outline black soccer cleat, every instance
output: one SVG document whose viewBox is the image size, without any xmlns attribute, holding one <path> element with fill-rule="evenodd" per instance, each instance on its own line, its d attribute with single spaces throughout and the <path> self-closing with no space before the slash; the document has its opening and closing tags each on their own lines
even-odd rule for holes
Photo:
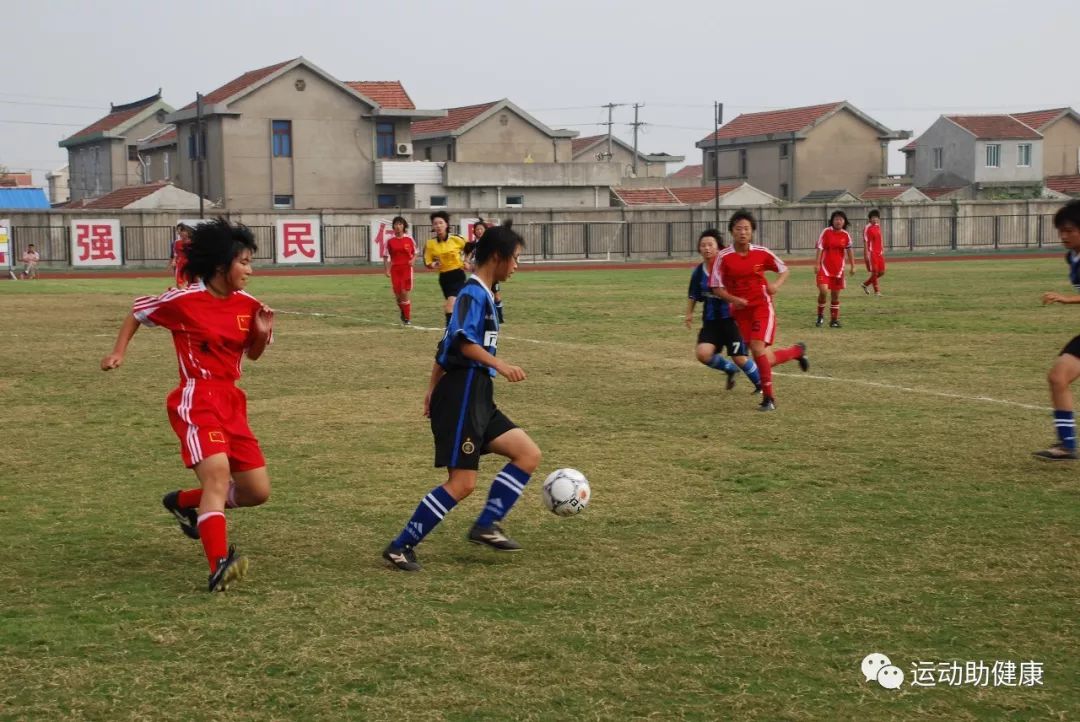
<svg viewBox="0 0 1080 722">
<path fill-rule="evenodd" d="M 163 506 L 174 516 L 179 525 L 182 532 L 191 539 L 198 540 L 200 536 L 198 529 L 198 515 L 196 509 L 183 509 L 179 507 L 178 501 L 179 491 L 173 491 L 165 495 L 162 499 Z"/>
<path fill-rule="evenodd" d="M 500 551 L 518 551 L 522 549 L 521 545 L 511 538 L 506 536 L 499 524 L 494 523 L 490 526 L 484 527 L 474 525 L 470 530 L 467 537 L 470 542 L 487 546 Z"/>
<path fill-rule="evenodd" d="M 824 325 L 825 325 L 825 318 L 822 316 L 818 316 L 816 321 L 814 321 L 814 325 L 820 328 Z"/>
<path fill-rule="evenodd" d="M 383 550 L 382 556 L 390 565 L 400 571 L 417 572 L 422 570 L 422 567 L 419 563 L 414 548 L 410 546 L 398 547 L 392 543 Z"/>
<path fill-rule="evenodd" d="M 861 284 L 862 289 L 865 294 L 869 296 L 871 293 L 870 287 L 864 284 Z"/>
<path fill-rule="evenodd" d="M 735 387 L 736 383 L 737 376 L 739 372 L 738 370 L 727 371 L 727 381 L 726 379 L 725 389 L 729 391 Z"/>
<path fill-rule="evenodd" d="M 763 391 L 762 387 L 760 384 L 756 384 L 754 390 L 752 391 L 752 395 L 757 395 L 762 393 Z"/>
<path fill-rule="evenodd" d="M 1048 461 L 1069 461 L 1078 460 L 1077 452 L 1066 449 L 1063 445 L 1059 443 L 1045 450 L 1033 452 L 1033 456 L 1041 460 Z"/>
<path fill-rule="evenodd" d="M 795 345 L 801 347 L 802 351 L 802 355 L 797 358 L 797 362 L 802 372 L 808 372 L 810 365 L 806 354 L 807 352 L 807 345 L 803 342 L 799 342 Z"/>
<path fill-rule="evenodd" d="M 232 583 L 243 579 L 246 575 L 248 567 L 248 561 L 246 557 L 238 557 L 234 546 L 230 546 L 227 557 L 219 558 L 216 569 L 209 577 L 208 588 L 209 592 L 226 591 Z"/>
<path fill-rule="evenodd" d="M 833 319 L 835 320 L 830 321 L 829 326 L 831 328 L 842 328 L 841 324 L 839 320 Z"/>
<path fill-rule="evenodd" d="M 765 412 L 774 411 L 776 408 L 774 399 L 770 397 L 764 397 L 761 403 L 758 407 L 758 411 Z"/>
</svg>

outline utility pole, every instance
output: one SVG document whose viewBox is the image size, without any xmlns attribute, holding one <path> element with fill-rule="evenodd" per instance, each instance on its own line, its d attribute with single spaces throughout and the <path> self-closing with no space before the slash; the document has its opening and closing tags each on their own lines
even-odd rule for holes
<svg viewBox="0 0 1080 722">
<path fill-rule="evenodd" d="M 601 107 L 604 107 L 608 109 L 607 133 L 607 145 L 606 158 L 607 162 L 610 162 L 613 155 L 613 149 L 612 145 L 613 141 L 612 133 L 613 119 L 613 112 L 614 108 L 619 107 L 624 104 L 609 103 Z"/>
<path fill-rule="evenodd" d="M 638 169 L 638 131 L 640 126 L 644 125 L 644 123 L 638 121 L 638 114 L 639 108 L 644 107 L 644 104 L 638 103 L 633 104 L 634 112 L 634 121 L 631 125 L 633 126 L 633 173 L 636 177 Z"/>
<path fill-rule="evenodd" d="M 196 117 L 195 140 L 197 179 L 196 179 L 199 198 L 199 216 L 201 220 L 204 216 L 204 178 L 203 171 L 205 151 L 203 140 L 203 119 L 202 117 L 203 105 L 201 92 L 196 94 Z"/>
<path fill-rule="evenodd" d="M 718 101 L 714 101 L 714 138 L 712 164 L 712 170 L 714 178 L 714 191 L 715 195 L 714 200 L 715 226 L 719 231 L 720 225 L 719 173 L 718 172 L 719 168 L 718 153 L 719 139 L 718 135 L 723 115 L 723 104 Z"/>
</svg>

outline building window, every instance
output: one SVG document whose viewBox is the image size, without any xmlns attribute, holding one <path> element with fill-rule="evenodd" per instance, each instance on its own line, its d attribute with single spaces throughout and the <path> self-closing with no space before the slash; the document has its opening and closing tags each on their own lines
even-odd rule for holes
<svg viewBox="0 0 1080 722">
<path fill-rule="evenodd" d="M 1032 144 L 1028 143 L 1023 143 L 1018 146 L 1018 156 L 1017 165 L 1021 167 L 1027 167 L 1031 166 Z"/>
<path fill-rule="evenodd" d="M 377 197 L 376 202 L 380 208 L 398 208 L 397 196 L 392 193 L 380 193 L 378 199 Z"/>
<path fill-rule="evenodd" d="M 938 171 L 943 170 L 944 166 L 943 157 L 943 147 L 936 147 L 932 149 L 933 155 L 933 170 Z"/>
<path fill-rule="evenodd" d="M 785 200 L 789 199 L 789 185 L 786 183 L 781 183 L 779 189 L 781 199 Z"/>
<path fill-rule="evenodd" d="M 505 207 L 514 208 L 520 208 L 524 207 L 524 195 L 507 195 L 505 199 Z"/>
<path fill-rule="evenodd" d="M 272 120 L 272 149 L 273 157 L 292 157 L 291 138 L 291 121 L 287 120 Z"/>
<path fill-rule="evenodd" d="M 739 177 L 744 178 L 748 176 L 748 165 L 747 150 L 743 149 L 739 151 Z"/>
<path fill-rule="evenodd" d="M 127 148 L 129 161 L 139 161 L 139 157 L 138 150 L 136 145 L 128 145 Z"/>
<path fill-rule="evenodd" d="M 708 162 L 706 165 L 706 173 L 705 178 L 708 180 L 715 179 L 718 175 L 718 154 L 714 151 L 708 152 Z"/>
<path fill-rule="evenodd" d="M 378 122 L 376 126 L 377 158 L 391 158 L 395 156 L 396 150 L 394 124 L 386 122 Z"/>
<path fill-rule="evenodd" d="M 289 209 L 293 208 L 293 195 L 273 195 L 273 209 Z"/>
<path fill-rule="evenodd" d="M 433 208 L 443 208 L 448 207 L 448 197 L 445 195 L 434 195 L 430 197 L 430 201 L 429 205 Z"/>
<path fill-rule="evenodd" d="M 432 146 L 428 146 L 424 148 L 424 159 L 431 162 L 432 156 Z"/>
<path fill-rule="evenodd" d="M 1001 148 L 1000 144 L 988 144 L 986 147 L 986 167 L 991 167 L 995 168 L 1000 167 L 1000 150 Z"/>
<path fill-rule="evenodd" d="M 197 156 L 196 129 L 192 125 L 188 138 L 188 157 L 194 160 Z"/>
<path fill-rule="evenodd" d="M 166 151 L 163 155 L 163 179 L 166 180 L 170 179 L 170 154 Z"/>
<path fill-rule="evenodd" d="M 454 161 L 453 154 L 453 145 L 449 143 L 446 147 L 446 161 Z"/>
<path fill-rule="evenodd" d="M 788 147 L 788 143 L 781 143 L 779 147 L 779 154 L 780 158 L 786 158 L 789 156 Z"/>
</svg>

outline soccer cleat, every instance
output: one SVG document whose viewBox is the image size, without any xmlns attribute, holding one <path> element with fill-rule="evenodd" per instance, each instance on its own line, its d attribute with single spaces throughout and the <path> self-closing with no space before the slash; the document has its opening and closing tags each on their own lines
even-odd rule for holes
<svg viewBox="0 0 1080 722">
<path fill-rule="evenodd" d="M 422 566 L 419 564 L 414 547 L 409 546 L 399 547 L 392 543 L 383 550 L 382 556 L 390 565 L 400 571 L 417 572 L 422 570 Z"/>
<path fill-rule="evenodd" d="M 1045 450 L 1033 452 L 1033 456 L 1041 460 L 1048 461 L 1066 461 L 1077 460 L 1078 457 L 1075 451 L 1070 451 L 1060 444 L 1057 444 Z"/>
<path fill-rule="evenodd" d="M 794 344 L 802 349 L 802 355 L 796 359 L 801 371 L 806 372 L 809 370 L 809 361 L 806 355 L 807 351 L 806 343 L 802 342 Z"/>
<path fill-rule="evenodd" d="M 403 319 L 401 323 L 405 326 L 411 326 L 411 320 L 407 319 Z"/>
<path fill-rule="evenodd" d="M 875 292 L 875 297 L 880 298 L 884 295 L 880 292 Z"/>
<path fill-rule="evenodd" d="M 217 563 L 216 570 L 209 576 L 208 591 L 212 592 L 219 591 L 226 591 L 233 582 L 242 580 L 246 575 L 248 567 L 248 561 L 246 557 L 238 557 L 234 546 L 229 546 L 228 556 L 219 558 Z"/>
<path fill-rule="evenodd" d="M 831 328 L 842 328 L 841 324 L 839 320 L 833 319 L 835 320 L 830 321 L 829 326 Z"/>
<path fill-rule="evenodd" d="M 196 509 L 183 509 L 179 507 L 178 501 L 179 491 L 173 491 L 165 495 L 162 499 L 163 506 L 174 516 L 178 523 L 182 532 L 191 539 L 198 540 L 200 536 L 198 529 L 198 515 Z"/>
<path fill-rule="evenodd" d="M 522 545 L 505 535 L 501 527 L 495 522 L 491 526 L 485 527 L 475 525 L 470 529 L 467 539 L 472 543 L 485 545 L 500 551 L 517 551 L 522 549 Z"/>
<path fill-rule="evenodd" d="M 862 289 L 866 295 L 870 295 L 871 293 L 870 289 L 867 285 L 863 284 L 861 285 Z"/>
<path fill-rule="evenodd" d="M 815 326 L 818 327 L 822 327 L 824 322 L 823 316 L 818 315 L 816 319 Z"/>
<path fill-rule="evenodd" d="M 731 390 L 735 387 L 737 374 L 739 373 L 738 370 L 727 371 L 727 379 L 725 387 L 729 392 Z"/>
<path fill-rule="evenodd" d="M 764 397 L 761 403 L 758 407 L 758 410 L 764 412 L 774 411 L 776 408 L 774 400 L 770 397 Z"/>
<path fill-rule="evenodd" d="M 761 394 L 763 390 L 761 385 L 760 384 L 756 384 L 754 390 L 752 391 L 752 395 L 754 395 Z"/>
</svg>

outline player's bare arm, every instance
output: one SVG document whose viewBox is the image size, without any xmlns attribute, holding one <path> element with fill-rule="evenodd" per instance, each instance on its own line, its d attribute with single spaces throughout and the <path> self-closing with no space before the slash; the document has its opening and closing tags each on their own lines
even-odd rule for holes
<svg viewBox="0 0 1080 722">
<path fill-rule="evenodd" d="M 749 304 L 744 298 L 736 296 L 727 292 L 725 288 L 721 287 L 710 287 L 710 292 L 715 296 L 727 302 L 735 308 L 744 308 Z"/>
<path fill-rule="evenodd" d="M 492 355 L 481 346 L 464 340 L 459 348 L 464 357 L 492 368 L 510 382 L 518 382 L 526 379 L 526 375 L 523 369 L 505 362 Z"/>
<path fill-rule="evenodd" d="M 264 304 L 258 309 L 253 320 L 250 343 L 247 352 L 248 359 L 256 360 L 264 353 L 272 333 L 274 311 L 270 307 Z"/>
<path fill-rule="evenodd" d="M 1076 295 L 1064 294 L 1056 292 L 1048 292 L 1043 294 L 1042 300 L 1043 305 L 1054 304 L 1052 303 L 1073 304 L 1080 303 L 1080 295 Z"/>
<path fill-rule="evenodd" d="M 133 314 L 129 314 L 122 324 L 120 329 L 112 352 L 102 359 L 101 364 L 101 370 L 106 371 L 117 368 L 123 363 L 127 347 L 138 329 L 140 324 Z"/>
<path fill-rule="evenodd" d="M 848 266 L 848 276 L 854 275 L 854 255 L 853 250 L 849 247 L 846 252 L 847 256 Z"/>
<path fill-rule="evenodd" d="M 696 303 L 695 299 L 689 299 L 686 311 L 685 318 L 685 325 L 688 329 L 692 328 L 693 320 L 693 313 Z"/>
<path fill-rule="evenodd" d="M 774 295 L 786 281 L 790 272 L 786 270 L 777 275 L 776 279 L 770 282 L 766 279 L 766 287 L 769 295 Z"/>
</svg>

